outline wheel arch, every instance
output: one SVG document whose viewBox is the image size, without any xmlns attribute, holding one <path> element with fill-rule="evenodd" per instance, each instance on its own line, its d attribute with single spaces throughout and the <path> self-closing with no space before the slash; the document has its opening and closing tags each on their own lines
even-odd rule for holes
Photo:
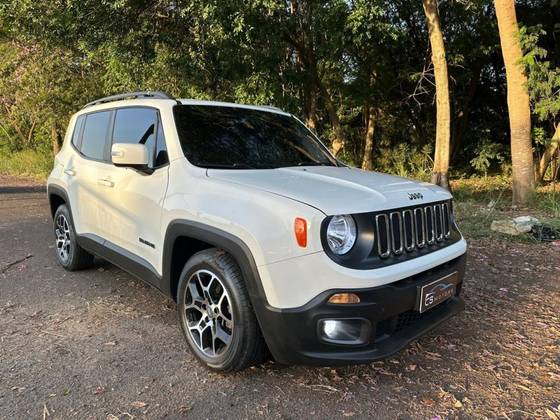
<svg viewBox="0 0 560 420">
<path fill-rule="evenodd" d="M 70 203 L 66 192 L 63 188 L 56 185 L 50 185 L 47 187 L 47 191 L 50 209 L 51 217 L 54 218 L 54 215 L 57 209 L 60 205 L 65 204 L 68 208 L 71 215 L 72 213 L 70 207 Z"/>
<path fill-rule="evenodd" d="M 249 247 L 238 237 L 220 229 L 197 222 L 186 220 L 174 220 L 168 225 L 165 236 L 163 253 L 162 280 L 162 291 L 175 300 L 180 274 L 188 258 L 201 250 L 214 247 L 222 249 L 235 259 L 241 270 L 252 303 L 255 310 L 259 307 L 265 297 L 255 261 Z"/>
</svg>

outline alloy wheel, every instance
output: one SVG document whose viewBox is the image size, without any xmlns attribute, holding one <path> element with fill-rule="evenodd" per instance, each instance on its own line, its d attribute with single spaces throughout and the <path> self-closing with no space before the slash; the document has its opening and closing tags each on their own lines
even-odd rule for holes
<svg viewBox="0 0 560 420">
<path fill-rule="evenodd" d="M 198 349 L 208 357 L 215 357 L 224 353 L 229 347 L 232 340 L 234 324 L 230 297 L 224 285 L 217 275 L 206 269 L 201 269 L 192 274 L 188 281 L 185 293 L 185 309 L 186 322 L 189 334 Z"/>
<path fill-rule="evenodd" d="M 69 260 L 71 249 L 71 243 L 69 222 L 68 221 L 64 214 L 59 214 L 56 219 L 55 225 L 55 229 L 56 243 L 57 253 L 62 263 L 66 264 Z"/>
</svg>

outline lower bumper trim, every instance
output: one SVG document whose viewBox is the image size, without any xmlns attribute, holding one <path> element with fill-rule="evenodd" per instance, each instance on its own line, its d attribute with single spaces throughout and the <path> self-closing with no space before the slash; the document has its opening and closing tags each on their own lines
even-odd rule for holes
<svg viewBox="0 0 560 420">
<path fill-rule="evenodd" d="M 279 363 L 324 366 L 335 366 L 370 362 L 388 357 L 400 351 L 410 343 L 463 310 L 465 306 L 461 294 L 466 258 L 466 254 L 412 277 L 389 284 L 368 289 L 336 290 L 325 291 L 303 307 L 283 310 L 271 308 L 259 302 L 254 303 L 263 334 L 272 355 Z M 371 325 L 367 337 L 352 344 L 329 343 L 320 338 L 318 325 L 322 319 L 350 319 L 352 318 L 365 320 Z M 453 273 L 457 273 L 457 284 L 454 296 L 436 306 L 421 313 L 416 310 L 417 306 L 418 288 Z M 327 301 L 332 294 L 341 292 L 357 293 L 361 299 L 359 304 L 332 304 Z"/>
<path fill-rule="evenodd" d="M 392 335 L 388 338 L 377 343 L 374 348 L 363 350 L 356 350 L 349 352 L 302 352 L 301 354 L 306 360 L 305 364 L 324 366 L 331 366 L 366 363 L 387 358 L 397 353 L 406 347 L 413 341 L 424 335 L 464 309 L 465 305 L 462 298 L 456 297 L 427 312 L 422 320 L 410 327 Z"/>
</svg>

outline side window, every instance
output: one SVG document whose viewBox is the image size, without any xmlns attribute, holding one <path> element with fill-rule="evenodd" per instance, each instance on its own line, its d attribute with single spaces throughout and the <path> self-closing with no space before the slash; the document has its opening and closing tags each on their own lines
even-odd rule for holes
<svg viewBox="0 0 560 420">
<path fill-rule="evenodd" d="M 143 144 L 147 147 L 149 156 L 149 166 L 153 168 L 156 145 L 156 126 L 158 122 L 157 111 L 152 109 L 144 108 L 123 108 L 117 110 L 115 120 L 113 132 L 113 143 L 128 143 Z"/>
<path fill-rule="evenodd" d="M 82 137 L 81 148 L 81 153 L 86 157 L 98 160 L 104 160 L 105 156 L 105 150 L 107 137 L 107 133 L 111 115 L 111 111 L 106 111 L 102 112 L 98 112 L 86 115 L 85 125 Z"/>
<path fill-rule="evenodd" d="M 80 136 L 84 121 L 86 116 L 82 115 L 77 118 L 74 128 L 71 141 L 74 146 L 79 150 L 80 146 L 79 142 L 80 140 Z"/>
<path fill-rule="evenodd" d="M 159 120 L 157 131 L 155 162 L 155 167 L 160 167 L 166 165 L 168 162 L 168 157 L 164 134 L 162 124 Z"/>
</svg>

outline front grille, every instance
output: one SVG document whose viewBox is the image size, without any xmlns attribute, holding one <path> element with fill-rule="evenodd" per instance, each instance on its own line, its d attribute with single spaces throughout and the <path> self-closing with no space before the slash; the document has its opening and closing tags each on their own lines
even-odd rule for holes
<svg viewBox="0 0 560 420">
<path fill-rule="evenodd" d="M 413 310 L 409 310 L 400 314 L 397 318 L 395 323 L 394 332 L 398 332 L 403 330 L 409 327 L 419 321 L 424 317 L 425 313 L 421 313 Z"/>
<path fill-rule="evenodd" d="M 383 259 L 408 253 L 435 245 L 444 245 L 446 241 L 450 239 L 452 227 L 450 203 L 446 202 L 436 203 L 382 213 L 375 214 L 376 254 Z"/>
</svg>

